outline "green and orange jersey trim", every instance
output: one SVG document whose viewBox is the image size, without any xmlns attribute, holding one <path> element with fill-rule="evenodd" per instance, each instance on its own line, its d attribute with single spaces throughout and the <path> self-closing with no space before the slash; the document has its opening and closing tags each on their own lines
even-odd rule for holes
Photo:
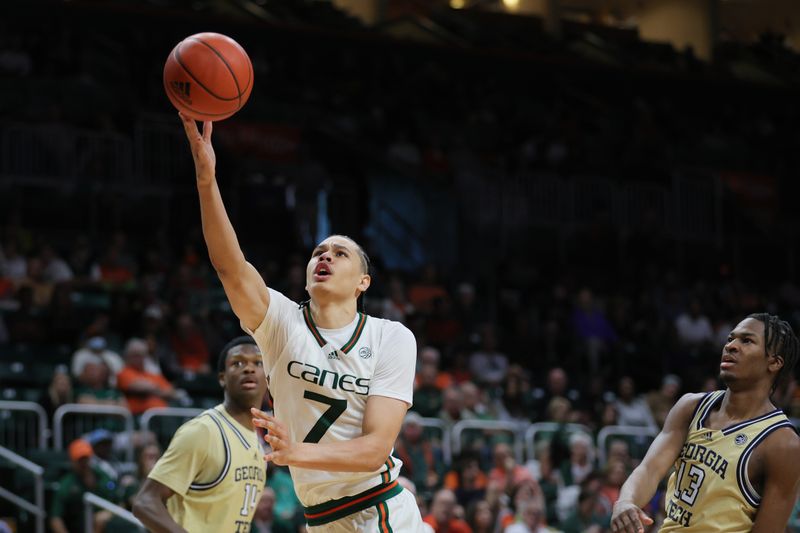
<svg viewBox="0 0 800 533">
<path fill-rule="evenodd" d="M 382 532 L 392 532 L 388 519 L 389 510 L 385 502 L 402 491 L 402 487 L 396 480 L 389 483 L 382 483 L 372 488 L 355 495 L 333 500 L 320 504 L 304 508 L 304 515 L 308 526 L 319 526 L 345 517 L 370 507 L 377 506 L 381 516 Z"/>
<path fill-rule="evenodd" d="M 355 346 L 363 331 L 367 320 L 367 315 L 358 311 L 358 319 L 355 330 L 349 340 L 341 347 L 341 351 L 346 354 Z M 310 306 L 305 306 L 303 309 L 303 314 L 306 325 L 316 340 L 320 347 L 324 347 L 327 343 L 314 322 L 311 313 Z"/>
</svg>

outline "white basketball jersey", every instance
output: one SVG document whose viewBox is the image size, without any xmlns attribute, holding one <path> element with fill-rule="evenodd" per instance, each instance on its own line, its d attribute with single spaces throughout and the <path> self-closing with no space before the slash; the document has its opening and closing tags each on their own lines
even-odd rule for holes
<svg viewBox="0 0 800 533">
<path fill-rule="evenodd" d="M 297 442 L 318 442 L 350 440 L 361 436 L 366 403 L 369 396 L 376 395 L 399 399 L 411 405 L 416 361 L 416 342 L 412 333 L 403 324 L 358 313 L 350 325 L 334 331 L 316 328 L 308 307 L 302 307 L 275 290 L 269 289 L 270 303 L 266 317 L 252 335 L 262 351 L 265 371 L 269 377 L 276 418 L 287 426 L 291 438 Z M 297 495 L 306 508 L 336 499 L 357 494 L 382 484 L 390 483 L 397 478 L 402 462 L 398 459 L 388 456 L 386 463 L 376 472 L 332 472 L 290 467 Z"/>
</svg>

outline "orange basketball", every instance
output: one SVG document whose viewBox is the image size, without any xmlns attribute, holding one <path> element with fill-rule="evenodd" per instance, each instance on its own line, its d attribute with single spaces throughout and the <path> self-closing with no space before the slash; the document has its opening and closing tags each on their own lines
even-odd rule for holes
<svg viewBox="0 0 800 533">
<path fill-rule="evenodd" d="M 222 34 L 208 32 L 191 35 L 176 45 L 167 58 L 163 74 L 164 88 L 172 104 L 183 113 L 199 121 L 218 121 L 231 116 L 244 106 L 251 92 L 253 85 L 253 70 L 251 62 L 245 50 L 234 40 Z"/>
</svg>

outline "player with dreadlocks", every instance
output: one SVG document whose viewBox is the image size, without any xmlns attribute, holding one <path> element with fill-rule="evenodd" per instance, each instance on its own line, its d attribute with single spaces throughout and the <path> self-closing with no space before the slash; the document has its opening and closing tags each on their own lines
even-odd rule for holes
<svg viewBox="0 0 800 533">
<path fill-rule="evenodd" d="M 624 484 L 612 515 L 611 531 L 640 533 L 654 521 L 641 510 L 653 497 L 660 481 L 674 465 L 665 496 L 665 519 L 660 531 L 692 533 L 738 532 L 771 533 L 784 531 L 800 487 L 800 439 L 786 415 L 772 404 L 770 397 L 780 382 L 790 376 L 800 352 L 800 342 L 787 322 L 767 313 L 750 314 L 732 330 L 722 350 L 720 378 L 728 389 L 702 394 L 686 394 L 672 408 L 661 432 L 650 447 L 646 456 Z"/>
</svg>

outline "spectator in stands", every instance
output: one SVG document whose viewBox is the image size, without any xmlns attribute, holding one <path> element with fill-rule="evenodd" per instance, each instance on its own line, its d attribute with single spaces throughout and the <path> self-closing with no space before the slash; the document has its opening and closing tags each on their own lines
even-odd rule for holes
<svg viewBox="0 0 800 533">
<path fill-rule="evenodd" d="M 602 309 L 595 303 L 592 292 L 588 288 L 584 288 L 578 294 L 576 304 L 573 311 L 572 318 L 573 327 L 578 337 L 583 343 L 581 350 L 588 355 L 589 368 L 590 372 L 598 372 L 601 368 L 601 355 L 609 350 L 612 344 L 617 341 L 617 335 Z"/>
<path fill-rule="evenodd" d="M 422 418 L 418 413 L 411 411 L 406 415 L 395 446 L 395 455 L 403 461 L 402 474 L 410 479 L 421 492 L 430 493 L 440 486 L 444 470 L 444 461 L 441 451 L 429 438 L 425 438 L 422 423 Z"/>
<path fill-rule="evenodd" d="M 523 502 L 518 506 L 515 521 L 504 528 L 503 533 L 540 533 L 557 532 L 557 530 L 546 526 L 545 515 L 542 502 L 535 500 L 529 500 Z"/>
<path fill-rule="evenodd" d="M 171 344 L 179 363 L 183 370 L 192 372 L 205 374 L 210 372 L 209 359 L 209 349 L 203 334 L 196 324 L 191 314 L 184 312 L 177 317 L 175 324 L 175 330 L 171 338 Z"/>
<path fill-rule="evenodd" d="M 560 476 L 563 482 L 564 486 L 577 485 L 581 484 L 594 469 L 594 461 L 595 453 L 591 438 L 583 432 L 575 432 L 570 435 L 569 440 L 569 458 L 560 464 Z"/>
<path fill-rule="evenodd" d="M 85 531 L 83 520 L 83 494 L 88 491 L 113 503 L 117 503 L 117 484 L 100 469 L 92 466 L 91 461 L 93 453 L 91 445 L 83 439 L 77 439 L 71 443 L 68 449 L 69 456 L 73 470 L 58 481 L 58 487 L 52 499 L 49 515 L 49 525 L 54 533 L 73 533 Z M 94 513 L 94 529 L 102 531 L 104 524 L 112 517 L 106 510 Z"/>
<path fill-rule="evenodd" d="M 714 337 L 714 333 L 709 319 L 702 311 L 701 305 L 699 301 L 695 299 L 690 302 L 688 309 L 680 314 L 675 320 L 675 326 L 678 338 L 683 347 L 691 351 L 695 351 L 712 342 Z"/>
<path fill-rule="evenodd" d="M 115 377 L 122 369 L 124 365 L 122 358 L 118 354 L 107 347 L 107 342 L 105 338 L 101 336 L 93 336 L 86 341 L 83 347 L 78 350 L 73 354 L 71 364 L 71 369 L 73 377 L 79 377 L 83 372 L 85 365 L 89 363 L 93 363 L 97 364 L 102 363 L 106 365 L 111 373 L 111 382 L 116 383 Z"/>
<path fill-rule="evenodd" d="M 43 277 L 48 281 L 56 284 L 72 280 L 73 278 L 73 273 L 66 261 L 61 257 L 57 253 L 51 244 L 45 244 L 42 248 L 39 257 L 41 259 L 43 270 Z"/>
<path fill-rule="evenodd" d="M 151 441 L 139 447 L 136 459 L 136 473 L 122 476 L 120 483 L 123 504 L 128 510 L 132 510 L 133 499 L 138 492 L 142 484 L 149 474 L 160 457 L 162 453 L 160 446 L 156 442 Z"/>
<path fill-rule="evenodd" d="M 172 385 L 160 374 L 153 374 L 146 371 L 145 364 L 147 353 L 146 345 L 136 343 L 129 346 L 125 354 L 125 366 L 117 377 L 118 388 L 125 394 L 130 412 L 138 416 L 148 409 L 155 407 L 168 407 L 168 401 L 176 398 L 176 392 Z"/>
<path fill-rule="evenodd" d="M 6 242 L 4 246 L 0 247 L 0 277 L 8 279 L 14 284 L 18 284 L 24 280 L 27 275 L 27 261 L 24 255 L 20 253 L 18 244 L 13 239 Z"/>
<path fill-rule="evenodd" d="M 131 351 L 136 351 L 145 354 L 144 365 L 144 369 L 147 373 L 154 374 L 162 374 L 160 366 L 158 362 L 154 357 L 150 349 L 150 345 L 143 339 L 134 337 L 134 338 L 129 339 L 125 346 L 123 354 L 124 352 L 126 354 Z"/>
<path fill-rule="evenodd" d="M 464 452 L 455 462 L 455 468 L 447 473 L 444 478 L 443 487 L 454 492 L 459 504 L 466 508 L 473 502 L 484 497 L 488 483 L 488 477 L 481 469 L 479 458 L 475 453 L 469 452 Z"/>
<path fill-rule="evenodd" d="M 622 438 L 613 438 L 608 445 L 607 462 L 617 461 L 622 463 L 629 472 L 636 466 L 630 452 L 630 446 L 627 441 Z"/>
<path fill-rule="evenodd" d="M 556 504 L 558 498 L 559 490 L 562 484 L 559 472 L 554 466 L 552 457 L 553 455 L 552 451 L 553 443 L 549 440 L 542 440 L 535 446 L 535 459 L 530 460 L 526 463 L 526 467 L 532 473 L 533 477 L 538 483 L 544 499 L 546 512 L 547 513 L 546 520 L 549 523 L 557 523 Z"/>
<path fill-rule="evenodd" d="M 101 273 L 99 265 L 94 261 L 89 240 L 86 236 L 80 235 L 76 239 L 71 248 L 71 254 L 69 258 L 69 266 L 74 275 L 75 281 L 80 284 L 85 285 L 91 284 L 97 282 L 101 279 Z"/>
<path fill-rule="evenodd" d="M 41 258 L 35 256 L 29 258 L 27 262 L 27 275 L 17 284 L 21 288 L 28 288 L 31 290 L 33 309 L 46 310 L 49 306 L 51 302 L 55 284 L 45 276 L 44 265 Z"/>
<path fill-rule="evenodd" d="M 620 425 L 644 427 L 657 432 L 657 426 L 654 418 L 647 403 L 643 397 L 635 395 L 635 384 L 632 378 L 628 376 L 624 376 L 619 379 L 617 392 L 618 396 L 614 403 L 617 415 L 617 423 Z"/>
<path fill-rule="evenodd" d="M 473 533 L 494 533 L 495 529 L 495 517 L 488 502 L 483 499 L 477 499 L 470 503 L 466 510 L 466 522 L 472 529 Z"/>
<path fill-rule="evenodd" d="M 437 416 L 441 409 L 442 405 L 442 391 L 436 384 L 438 376 L 438 370 L 436 366 L 430 363 L 426 363 L 421 365 L 417 373 L 417 383 L 413 397 L 413 409 L 425 417 L 430 417 Z"/>
<path fill-rule="evenodd" d="M 465 409 L 471 413 L 476 419 L 491 420 L 498 419 L 493 406 L 490 407 L 490 402 L 488 401 L 486 391 L 478 386 L 473 381 L 466 381 L 459 384 L 460 391 L 461 391 Z"/>
<path fill-rule="evenodd" d="M 111 479 L 117 482 L 120 476 L 120 466 L 113 456 L 113 449 L 114 435 L 106 429 L 102 428 L 98 428 L 85 435 L 83 439 L 87 441 L 92 447 L 93 453 L 92 462 L 92 466 L 101 470 Z"/>
<path fill-rule="evenodd" d="M 598 496 L 603 500 L 603 506 L 608 509 L 612 509 L 614 505 L 619 498 L 620 490 L 630 471 L 629 471 L 624 462 L 617 459 L 614 459 L 607 462 L 604 472 L 603 484 L 600 489 Z"/>
<path fill-rule="evenodd" d="M 511 446 L 504 442 L 498 442 L 493 449 L 493 467 L 489 473 L 489 480 L 498 484 L 507 494 L 511 495 L 515 488 L 524 482 L 532 481 L 538 486 L 530 471 L 522 465 L 518 464 L 515 460 Z"/>
<path fill-rule="evenodd" d="M 436 368 L 437 373 L 436 374 L 435 387 L 441 391 L 454 384 L 453 376 L 447 371 L 443 371 L 441 368 L 441 354 L 440 350 L 432 346 L 424 346 L 419 350 L 418 361 L 421 368 L 424 365 L 430 365 Z"/>
<path fill-rule="evenodd" d="M 158 362 L 162 374 L 172 381 L 181 374 L 182 369 L 172 348 L 171 342 L 166 332 L 164 307 L 157 303 L 152 303 L 145 308 L 142 315 L 142 324 L 139 336 L 147 342 L 149 357 Z"/>
<path fill-rule="evenodd" d="M 255 513 L 251 522 L 250 533 L 295 533 L 288 529 L 284 528 L 280 525 L 275 523 L 274 516 L 275 494 L 274 490 L 267 486 L 262 492 Z"/>
<path fill-rule="evenodd" d="M 414 307 L 407 299 L 404 285 L 402 280 L 399 276 L 395 275 L 389 279 L 388 296 L 382 300 L 380 308 L 380 316 L 385 319 L 398 321 L 405 324 L 408 316 L 414 313 Z"/>
<path fill-rule="evenodd" d="M 663 427 L 664 422 L 669 411 L 674 405 L 678 399 L 681 387 L 681 380 L 677 375 L 671 374 L 667 374 L 662 379 L 661 387 L 656 391 L 651 391 L 646 397 L 647 404 L 653 416 L 654 421 L 659 428 Z"/>
<path fill-rule="evenodd" d="M 497 350 L 497 336 L 496 327 L 492 324 L 484 324 L 481 328 L 481 348 L 470 355 L 469 366 L 474 380 L 489 387 L 498 387 L 502 385 L 506 377 L 509 366 L 507 355 L 502 353 Z"/>
<path fill-rule="evenodd" d="M 127 249 L 127 237 L 122 233 L 117 233 L 114 236 L 108 248 L 99 263 L 100 277 L 100 281 L 110 287 L 132 286 L 135 280 L 136 268 L 135 262 Z"/>
<path fill-rule="evenodd" d="M 567 399 L 573 405 L 578 405 L 581 401 L 581 394 L 577 389 L 569 387 L 569 379 L 563 368 L 559 367 L 554 367 L 548 371 L 544 389 L 537 389 L 534 393 L 536 400 L 536 416 L 540 418 L 546 416 L 546 410 L 553 398 L 558 397 Z"/>
<path fill-rule="evenodd" d="M 434 496 L 431 506 L 430 513 L 424 517 L 423 521 L 428 524 L 434 529 L 435 533 L 472 533 L 472 529 L 463 519 L 457 518 L 456 513 L 457 502 L 454 493 L 447 489 L 440 489 Z"/>
<path fill-rule="evenodd" d="M 438 416 L 445 424 L 449 431 L 459 421 L 475 418 L 473 413 L 469 412 L 464 406 L 463 396 L 459 387 L 454 385 L 445 389 L 442 393 L 442 407 Z"/>
<path fill-rule="evenodd" d="M 603 533 L 608 526 L 610 515 L 603 515 L 598 512 L 598 496 L 596 492 L 592 490 L 584 488 L 580 492 L 577 505 L 563 523 L 561 523 L 561 527 L 565 533 Z"/>
<path fill-rule="evenodd" d="M 73 403 L 75 400 L 72 384 L 67 368 L 63 365 L 59 365 L 54 371 L 50 384 L 46 390 L 42 392 L 38 402 L 45 410 L 47 414 L 47 420 L 51 420 L 56 409 L 62 405 L 69 403 Z"/>
<path fill-rule="evenodd" d="M 98 362 L 87 362 L 83 365 L 83 369 L 77 380 L 77 385 L 75 389 L 75 396 L 77 403 L 86 404 L 119 406 L 124 407 L 127 405 L 123 396 L 110 382 L 110 372 L 108 367 L 103 361 Z"/>
<path fill-rule="evenodd" d="M 534 407 L 536 403 L 533 389 L 531 388 L 529 373 L 524 368 L 519 365 L 511 365 L 509 368 L 502 393 L 502 417 L 505 419 L 515 420 L 521 422 L 529 422 L 534 414 Z"/>
</svg>

